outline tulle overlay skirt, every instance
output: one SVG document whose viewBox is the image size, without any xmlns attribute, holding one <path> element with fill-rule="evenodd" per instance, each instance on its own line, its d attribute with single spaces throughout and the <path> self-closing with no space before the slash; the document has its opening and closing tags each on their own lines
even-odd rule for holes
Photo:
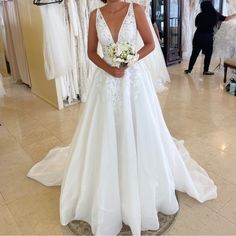
<svg viewBox="0 0 236 236">
<path fill-rule="evenodd" d="M 70 146 L 51 150 L 47 156 L 30 170 L 28 176 L 48 186 L 61 185 L 60 210 L 61 225 L 66 225 L 73 220 L 84 220 L 91 225 L 93 233 L 97 235 L 117 235 L 121 229 L 123 222 L 130 226 L 134 235 L 140 235 L 141 230 L 155 230 L 159 228 L 158 213 L 173 214 L 177 212 L 179 208 L 175 193 L 176 190 L 184 192 L 201 202 L 216 198 L 216 187 L 205 171 L 191 158 L 183 143 L 172 138 L 166 126 L 154 88 L 143 62 L 139 62 L 126 70 L 125 76 L 121 79 L 114 78 L 101 70 L 97 69 L 86 106 L 79 124 L 75 132 L 73 140 Z"/>
</svg>

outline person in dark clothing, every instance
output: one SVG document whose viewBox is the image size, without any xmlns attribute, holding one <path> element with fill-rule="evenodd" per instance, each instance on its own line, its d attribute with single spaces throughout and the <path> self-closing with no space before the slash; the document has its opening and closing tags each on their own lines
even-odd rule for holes
<svg viewBox="0 0 236 236">
<path fill-rule="evenodd" d="M 192 70 L 199 54 L 202 51 L 203 54 L 205 54 L 204 67 L 203 75 L 214 75 L 214 73 L 209 71 L 209 67 L 213 51 L 213 44 L 214 28 L 217 27 L 218 22 L 227 21 L 236 17 L 236 13 L 230 16 L 226 16 L 228 17 L 222 15 L 218 12 L 215 9 L 211 1 L 203 1 L 201 4 L 201 13 L 198 14 L 195 20 L 195 24 L 197 28 L 193 40 L 193 49 L 188 68 L 185 72 L 187 74 L 191 73 Z"/>
</svg>

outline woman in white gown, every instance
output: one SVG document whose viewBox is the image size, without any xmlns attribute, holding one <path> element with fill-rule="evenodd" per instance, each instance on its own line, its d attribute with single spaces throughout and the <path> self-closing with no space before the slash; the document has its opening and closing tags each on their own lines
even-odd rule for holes
<svg viewBox="0 0 236 236">
<path fill-rule="evenodd" d="M 191 158 L 181 142 L 174 141 L 166 126 L 155 91 L 148 72 L 142 60 L 127 68 L 115 68 L 110 65 L 106 47 L 115 42 L 128 42 L 135 45 L 138 30 L 144 42 L 144 46 L 138 52 L 141 59 L 151 52 L 154 46 L 152 36 L 143 10 L 139 5 L 123 3 L 119 0 L 107 0 L 107 5 L 94 11 L 90 16 L 89 39 L 89 57 L 98 67 L 94 77 L 89 96 L 79 125 L 74 135 L 72 143 L 69 147 L 52 149 L 45 158 L 31 169 L 28 176 L 48 186 L 58 185 L 62 184 L 60 200 L 60 219 L 62 225 L 66 225 L 73 220 L 83 220 L 90 224 L 95 235 L 116 235 L 120 232 L 123 222 L 130 226 L 133 235 L 140 235 L 141 230 L 155 230 L 159 229 L 158 212 L 173 214 L 177 212 L 179 208 L 175 193 L 176 190 L 185 192 L 194 198 L 201 202 L 216 198 L 216 187 L 205 171 Z M 99 40 L 102 46 L 104 56 L 103 60 L 97 53 L 97 45 Z"/>
<path fill-rule="evenodd" d="M 140 5 L 144 8 L 147 19 L 155 44 L 155 48 L 144 60 L 145 63 L 151 76 L 154 86 L 157 92 L 159 93 L 167 89 L 166 85 L 169 81 L 170 83 L 170 78 L 166 65 L 162 50 L 160 45 L 159 40 L 153 26 L 150 15 L 150 11 L 151 5 L 150 7 L 151 0 L 124 0 L 127 2 L 131 2 L 136 3 Z M 143 43 L 142 39 L 138 33 L 138 45 L 140 49 L 143 45 Z"/>
</svg>

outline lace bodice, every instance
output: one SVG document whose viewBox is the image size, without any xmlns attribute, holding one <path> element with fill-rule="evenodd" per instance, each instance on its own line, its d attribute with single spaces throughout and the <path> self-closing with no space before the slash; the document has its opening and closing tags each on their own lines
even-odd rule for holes
<svg viewBox="0 0 236 236">
<path fill-rule="evenodd" d="M 129 6 L 127 13 L 122 23 L 118 36 L 117 42 L 128 42 L 131 44 L 136 45 L 137 35 L 137 29 L 134 12 L 133 6 L 132 2 Z M 97 9 L 96 26 L 98 38 L 103 50 L 104 59 L 105 59 L 108 64 L 109 62 L 109 58 L 107 54 L 107 46 L 108 48 L 110 44 L 116 43 L 114 40 L 110 30 L 99 8 Z"/>
</svg>

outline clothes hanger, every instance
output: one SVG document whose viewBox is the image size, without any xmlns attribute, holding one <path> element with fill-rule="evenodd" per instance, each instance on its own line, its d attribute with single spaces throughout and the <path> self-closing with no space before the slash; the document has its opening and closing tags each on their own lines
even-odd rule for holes
<svg viewBox="0 0 236 236">
<path fill-rule="evenodd" d="M 0 0 L 0 3 L 14 1 L 12 0 Z"/>
<path fill-rule="evenodd" d="M 40 6 L 52 4 L 59 3 L 59 4 L 63 2 L 63 0 L 57 0 L 44 2 L 43 0 L 43 2 L 40 0 L 34 0 L 33 3 L 35 5 Z"/>
</svg>

